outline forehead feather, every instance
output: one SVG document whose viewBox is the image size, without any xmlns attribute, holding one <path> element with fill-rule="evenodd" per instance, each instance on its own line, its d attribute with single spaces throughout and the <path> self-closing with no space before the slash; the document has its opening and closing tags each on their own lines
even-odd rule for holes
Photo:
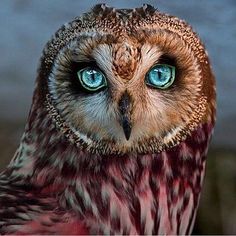
<svg viewBox="0 0 236 236">
<path fill-rule="evenodd" d="M 113 67 L 115 75 L 116 73 L 122 78 L 127 80 L 131 79 L 139 61 L 140 54 L 139 49 L 137 45 L 134 45 L 130 42 L 122 42 L 124 43 L 116 44 L 113 51 Z"/>
</svg>

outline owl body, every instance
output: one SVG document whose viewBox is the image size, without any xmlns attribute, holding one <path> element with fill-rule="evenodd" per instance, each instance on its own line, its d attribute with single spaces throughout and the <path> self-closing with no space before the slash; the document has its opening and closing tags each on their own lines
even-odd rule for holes
<svg viewBox="0 0 236 236">
<path fill-rule="evenodd" d="M 115 9 L 99 4 L 90 12 L 63 26 L 46 46 L 41 61 L 30 114 L 21 143 L 13 159 L 7 169 L 0 176 L 0 233 L 5 234 L 191 234 L 204 175 L 206 155 L 215 120 L 215 94 L 214 79 L 204 47 L 197 36 L 185 22 L 174 17 L 161 13 L 148 5 L 134 9 Z M 149 71 L 161 73 L 163 69 L 172 71 L 176 78 L 168 88 L 157 88 L 153 86 Z M 97 74 L 100 85 L 95 88 L 94 82 Z"/>
</svg>

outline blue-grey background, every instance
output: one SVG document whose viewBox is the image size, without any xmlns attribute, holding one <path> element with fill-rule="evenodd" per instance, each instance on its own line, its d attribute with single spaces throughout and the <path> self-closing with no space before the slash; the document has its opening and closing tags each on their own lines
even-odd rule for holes
<svg viewBox="0 0 236 236">
<path fill-rule="evenodd" d="M 163 11 L 177 16 L 189 22 L 201 37 L 208 51 L 217 82 L 217 93 L 218 107 L 217 124 L 209 155 L 206 179 L 195 231 L 197 233 L 236 233 L 236 127 L 235 123 L 236 119 L 236 6 L 236 0 L 160 0 L 156 1 L 152 0 L 143 2 L 138 0 L 106 1 L 102 0 L 107 4 L 119 8 L 131 8 L 141 6 L 144 2 L 153 5 Z M 44 45 L 54 32 L 64 23 L 81 14 L 100 1 L 50 0 L 0 0 L 0 169 L 4 168 L 13 154 L 19 142 L 30 107 L 38 63 Z"/>
</svg>

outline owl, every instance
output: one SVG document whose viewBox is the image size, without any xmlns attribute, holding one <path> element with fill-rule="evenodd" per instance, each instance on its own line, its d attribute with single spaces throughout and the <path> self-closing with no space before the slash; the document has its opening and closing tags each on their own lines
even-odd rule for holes
<svg viewBox="0 0 236 236">
<path fill-rule="evenodd" d="M 197 210 L 204 176 L 207 151 L 215 121 L 215 85 L 214 78 L 206 51 L 198 36 L 185 21 L 161 12 L 149 5 L 133 9 L 115 9 L 100 3 L 87 13 L 62 26 L 45 46 L 41 59 L 30 113 L 20 145 L 8 167 L 0 174 L 0 234 L 169 234 L 191 234 Z"/>
</svg>

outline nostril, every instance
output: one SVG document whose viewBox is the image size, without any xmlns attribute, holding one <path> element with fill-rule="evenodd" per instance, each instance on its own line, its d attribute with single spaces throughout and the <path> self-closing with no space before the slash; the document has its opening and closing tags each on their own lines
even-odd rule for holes
<svg viewBox="0 0 236 236">
<path fill-rule="evenodd" d="M 121 97 L 119 103 L 119 110 L 121 114 L 122 115 L 123 115 L 129 112 L 130 114 L 131 108 L 131 98 L 127 91 L 125 91 L 123 95 Z"/>
</svg>

